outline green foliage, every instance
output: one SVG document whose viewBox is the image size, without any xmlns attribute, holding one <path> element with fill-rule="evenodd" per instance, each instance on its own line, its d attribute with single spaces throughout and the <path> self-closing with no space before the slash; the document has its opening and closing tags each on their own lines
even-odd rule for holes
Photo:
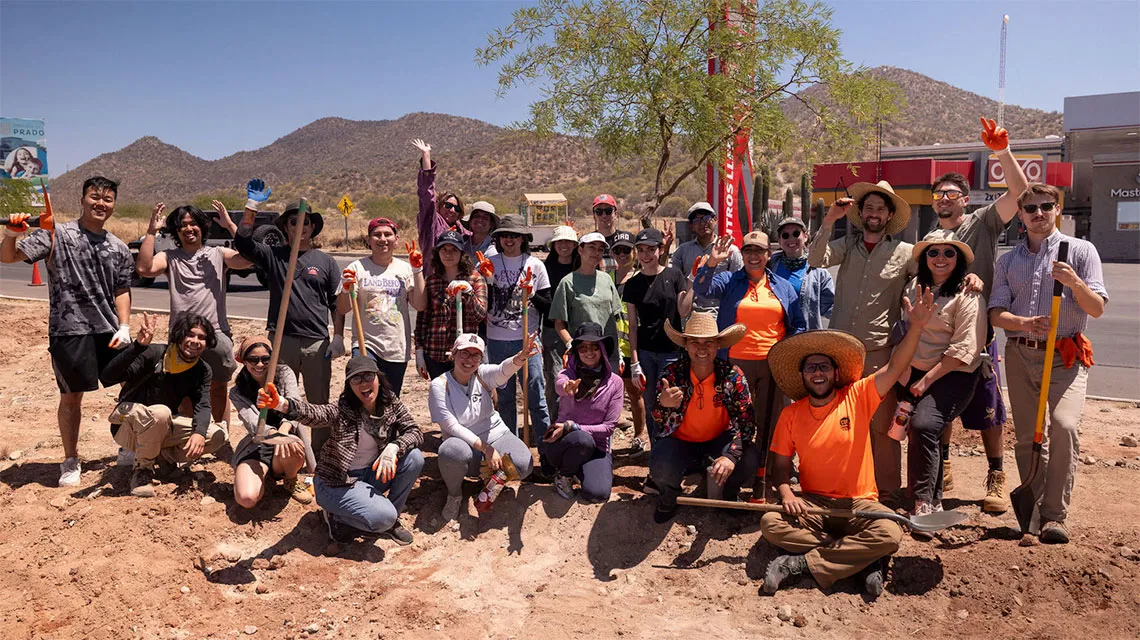
<svg viewBox="0 0 1140 640">
<path fill-rule="evenodd" d="M 33 200 L 35 196 L 35 190 L 31 182 L 21 179 L 13 179 L 7 178 L 0 181 L 0 214 L 5 216 L 16 213 L 34 213 Z"/>
<path fill-rule="evenodd" d="M 149 221 L 153 206 L 141 203 L 133 202 L 121 202 L 116 202 L 114 214 L 117 218 L 141 219 Z"/>
<path fill-rule="evenodd" d="M 801 176 L 800 188 L 801 206 L 801 212 L 802 216 L 805 221 L 809 219 L 810 209 L 812 202 L 812 195 L 811 172 L 809 171 Z"/>
<path fill-rule="evenodd" d="M 610 160 L 638 158 L 655 177 L 647 202 L 650 213 L 710 159 L 718 159 L 738 131 L 750 130 L 755 146 L 777 152 L 790 147 L 820 153 L 857 148 L 865 137 L 867 123 L 894 113 L 898 92 L 849 64 L 839 53 L 839 31 L 831 26 L 831 10 L 823 4 L 798 0 L 771 0 L 755 11 L 735 12 L 732 28 L 710 28 L 710 17 L 724 16 L 727 8 L 739 6 L 726 0 L 543 0 L 515 11 L 512 23 L 490 34 L 487 46 L 476 51 L 476 60 L 485 66 L 500 61 L 499 95 L 521 84 L 539 85 L 540 98 L 530 106 L 530 118 L 515 126 L 544 136 L 564 131 L 591 137 Z M 815 126 L 800 131 L 785 114 L 780 102 L 791 96 L 814 115 Z M 706 68 L 711 50 L 730 73 L 709 76 Z M 800 91 L 817 84 L 826 88 L 817 95 L 802 95 Z"/>
<path fill-rule="evenodd" d="M 785 217 L 781 212 L 774 210 L 763 210 L 757 217 L 753 228 L 764 231 L 772 242 L 776 241 L 779 222 Z"/>
<path fill-rule="evenodd" d="M 211 194 L 201 194 L 194 198 L 189 204 L 202 210 L 208 212 L 213 210 L 212 202 L 215 200 L 222 202 L 228 210 L 240 210 L 244 209 L 246 199 L 245 195 L 233 190 L 232 192 L 218 192 Z"/>
</svg>

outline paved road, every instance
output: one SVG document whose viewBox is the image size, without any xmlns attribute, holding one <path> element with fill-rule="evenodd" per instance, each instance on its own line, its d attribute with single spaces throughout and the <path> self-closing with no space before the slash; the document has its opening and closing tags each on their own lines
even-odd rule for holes
<svg viewBox="0 0 1140 640">
<path fill-rule="evenodd" d="M 1140 264 L 1105 264 L 1104 268 L 1106 283 L 1111 299 L 1103 317 L 1090 321 L 1088 335 L 1094 346 L 1096 364 L 1090 372 L 1089 393 L 1093 395 L 1140 400 Z M 268 293 L 259 287 L 254 277 L 233 278 L 227 300 L 228 311 L 232 316 L 267 317 Z M 31 266 L 22 263 L 11 265 L 0 265 L 0 295 L 47 299 L 46 287 L 27 287 L 31 274 Z M 168 309 L 168 295 L 165 279 L 159 278 L 152 288 L 133 288 L 134 307 Z M 341 266 L 347 266 L 354 258 L 336 257 Z M 1000 344 L 1004 345 L 1004 335 L 999 335 Z"/>
</svg>

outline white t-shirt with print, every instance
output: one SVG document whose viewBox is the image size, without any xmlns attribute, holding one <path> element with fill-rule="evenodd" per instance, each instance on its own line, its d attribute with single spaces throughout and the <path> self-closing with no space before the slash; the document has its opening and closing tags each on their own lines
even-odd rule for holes
<svg viewBox="0 0 1140 640">
<path fill-rule="evenodd" d="M 410 264 L 395 257 L 387 267 L 382 267 L 373 262 L 369 256 L 351 263 L 348 268 L 356 273 L 358 286 L 358 303 L 367 348 L 369 352 L 388 362 L 407 362 L 411 356 L 411 325 L 408 301 L 413 285 L 413 274 Z"/>
<path fill-rule="evenodd" d="M 522 291 L 519 285 L 526 268 L 530 268 L 533 275 L 533 292 L 551 287 L 544 264 L 536 258 L 526 253 L 513 258 L 498 254 L 488 258 L 494 266 L 495 273 L 488 283 L 488 297 L 487 336 L 489 340 L 506 341 L 519 341 L 523 340 L 522 327 Z M 532 302 L 529 306 L 529 329 L 533 332 L 541 329 L 541 317 Z"/>
</svg>

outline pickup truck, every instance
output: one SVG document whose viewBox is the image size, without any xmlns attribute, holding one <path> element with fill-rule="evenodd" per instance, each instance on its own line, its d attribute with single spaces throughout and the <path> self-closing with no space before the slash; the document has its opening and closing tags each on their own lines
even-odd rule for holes
<svg viewBox="0 0 1140 640">
<path fill-rule="evenodd" d="M 279 213 L 266 211 L 257 213 L 254 224 L 253 238 L 272 246 L 286 244 L 286 238 L 274 224 Z M 210 228 L 207 234 L 206 244 L 210 246 L 233 247 L 233 236 L 217 222 L 215 211 L 205 211 L 211 218 Z M 256 267 L 242 270 L 226 269 L 226 284 L 228 289 L 231 276 L 235 274 L 242 278 L 254 273 L 260 285 L 265 288 L 267 282 L 265 274 Z M 177 247 L 174 239 L 160 229 L 155 241 L 155 253 Z M 153 284 L 154 278 L 139 276 L 136 270 L 132 286 L 148 287 Z M 133 258 L 137 261 L 139 248 L 143 240 L 143 236 L 136 240 L 128 243 Z M 239 223 L 245 213 L 241 210 L 229 210 L 228 214 L 235 223 Z"/>
</svg>

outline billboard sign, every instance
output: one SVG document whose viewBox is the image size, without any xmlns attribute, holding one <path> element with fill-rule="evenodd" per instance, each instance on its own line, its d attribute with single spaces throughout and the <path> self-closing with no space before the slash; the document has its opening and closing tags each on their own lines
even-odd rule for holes
<svg viewBox="0 0 1140 640">
<path fill-rule="evenodd" d="M 46 146 L 45 128 L 43 120 L 34 120 L 7 118 L 0 118 L 0 178 L 45 179 L 49 178 Z"/>
<path fill-rule="evenodd" d="M 1045 182 L 1045 165 L 1043 156 L 1028 154 L 1014 154 L 1015 159 L 1021 167 L 1029 182 Z M 1004 170 L 996 155 L 991 154 L 988 159 L 986 181 L 988 188 L 1006 188 Z"/>
</svg>

